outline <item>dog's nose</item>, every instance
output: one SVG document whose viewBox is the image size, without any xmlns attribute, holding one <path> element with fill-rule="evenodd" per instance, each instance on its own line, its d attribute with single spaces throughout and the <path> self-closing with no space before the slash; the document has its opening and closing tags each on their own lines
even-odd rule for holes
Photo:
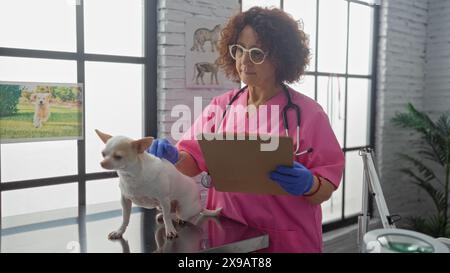
<svg viewBox="0 0 450 273">
<path fill-rule="evenodd" d="M 113 170 L 113 166 L 111 162 L 106 160 L 102 160 L 104 161 L 101 161 L 100 165 L 105 169 L 111 170 L 112 168 Z"/>
</svg>

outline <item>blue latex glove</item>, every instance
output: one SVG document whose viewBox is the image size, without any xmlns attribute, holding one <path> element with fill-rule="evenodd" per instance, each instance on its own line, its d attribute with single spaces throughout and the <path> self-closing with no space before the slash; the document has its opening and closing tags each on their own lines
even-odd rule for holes
<svg viewBox="0 0 450 273">
<path fill-rule="evenodd" d="M 147 150 L 149 153 L 157 157 L 166 159 L 172 163 L 173 164 L 174 164 L 178 161 L 179 155 L 177 148 L 170 143 L 167 139 L 155 139 Z"/>
<path fill-rule="evenodd" d="M 281 166 L 277 167 L 275 171 L 270 172 L 270 178 L 278 183 L 284 190 L 293 195 L 302 195 L 310 191 L 312 187 L 313 183 L 313 175 L 306 167 L 299 163 L 294 161 L 293 167 Z"/>
</svg>

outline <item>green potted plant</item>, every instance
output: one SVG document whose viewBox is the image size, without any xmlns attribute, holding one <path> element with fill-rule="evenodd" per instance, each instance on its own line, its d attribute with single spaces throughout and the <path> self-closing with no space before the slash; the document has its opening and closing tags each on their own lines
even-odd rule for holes
<svg viewBox="0 0 450 273">
<path fill-rule="evenodd" d="M 396 113 L 392 121 L 396 126 L 411 129 L 418 133 L 420 137 L 418 145 L 412 145 L 412 151 L 415 155 L 400 153 L 400 157 L 415 167 L 411 169 L 403 167 L 400 171 L 408 176 L 411 182 L 425 191 L 431 198 L 436 209 L 435 213 L 426 219 L 420 216 L 416 216 L 409 218 L 411 226 L 415 230 L 429 235 L 435 237 L 450 237 L 450 226 L 448 214 L 449 195 L 450 147 L 450 114 L 448 111 L 440 116 L 435 122 L 426 113 L 419 111 L 409 102 L 406 113 Z"/>
</svg>

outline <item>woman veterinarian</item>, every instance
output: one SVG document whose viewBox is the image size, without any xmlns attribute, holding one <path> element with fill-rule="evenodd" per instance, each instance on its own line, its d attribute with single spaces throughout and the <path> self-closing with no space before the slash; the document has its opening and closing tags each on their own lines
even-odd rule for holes
<svg viewBox="0 0 450 273">
<path fill-rule="evenodd" d="M 280 118 L 279 125 L 272 126 L 278 135 L 286 135 L 286 128 L 296 147 L 301 151 L 313 148 L 313 152 L 295 157 L 293 167 L 279 167 L 267 175 L 291 195 L 256 195 L 241 193 L 219 192 L 212 187 L 208 189 L 207 208 L 223 207 L 223 215 L 234 220 L 259 229 L 269 234 L 269 247 L 262 252 L 322 252 L 322 214 L 320 204 L 329 199 L 340 183 L 344 165 L 344 156 L 340 146 L 333 132 L 326 114 L 318 103 L 306 96 L 289 88 L 284 84 L 295 82 L 302 76 L 309 61 L 308 39 L 293 18 L 279 9 L 269 9 L 254 7 L 247 11 L 233 16 L 224 27 L 219 45 L 220 53 L 219 61 L 227 76 L 231 79 L 244 82 L 248 87 L 240 90 L 232 90 L 213 99 L 210 104 L 225 108 L 227 104 L 247 106 L 278 105 L 280 110 Z M 180 159 L 177 168 L 186 175 L 193 176 L 207 170 L 201 150 L 194 136 L 203 131 L 201 124 L 207 123 L 212 117 L 205 110 L 174 148 L 167 139 L 156 139 L 150 149 L 151 153 L 175 163 Z M 294 108 L 287 111 L 287 126 L 283 122 L 282 112 L 289 100 L 300 108 L 300 133 L 297 139 L 297 114 Z M 246 127 L 246 132 L 252 132 Z"/>
</svg>

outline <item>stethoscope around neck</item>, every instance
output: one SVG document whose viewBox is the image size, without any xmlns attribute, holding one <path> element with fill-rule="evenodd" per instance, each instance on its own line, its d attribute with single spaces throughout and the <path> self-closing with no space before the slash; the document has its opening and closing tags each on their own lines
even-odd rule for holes
<svg viewBox="0 0 450 273">
<path fill-rule="evenodd" d="M 289 136 L 289 127 L 288 118 L 287 114 L 289 110 L 294 110 L 296 114 L 297 121 L 296 138 L 296 147 L 294 153 L 296 156 L 300 155 L 299 148 L 299 135 L 301 119 L 301 111 L 298 105 L 293 103 L 287 86 L 283 82 L 281 85 L 287 99 L 287 104 L 283 108 L 282 113 L 283 125 L 285 130 L 286 136 Z M 222 118 L 216 131 L 218 131 L 225 118 L 226 114 L 228 110 L 231 106 L 247 88 L 248 84 L 239 90 L 230 100 L 223 112 Z M 210 175 L 205 173 L 201 178 L 201 183 L 204 187 L 209 188 L 212 184 Z"/>
</svg>

